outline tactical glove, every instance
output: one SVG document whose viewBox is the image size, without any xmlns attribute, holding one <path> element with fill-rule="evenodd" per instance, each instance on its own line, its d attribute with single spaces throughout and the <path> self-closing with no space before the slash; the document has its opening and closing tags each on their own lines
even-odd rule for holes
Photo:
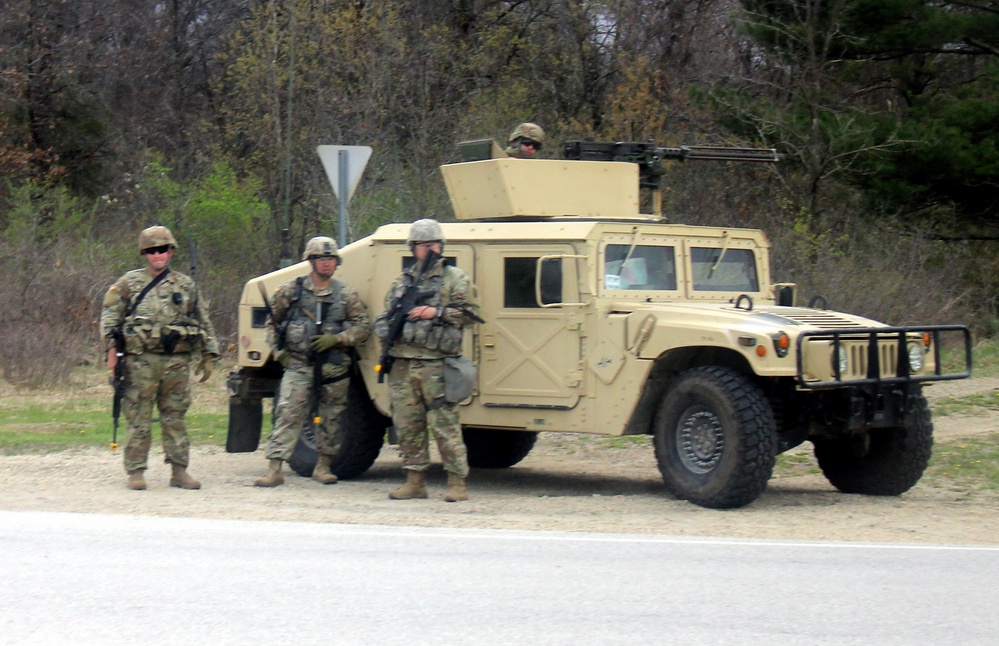
<svg viewBox="0 0 999 646">
<path fill-rule="evenodd" d="M 208 380 L 215 368 L 217 360 L 217 357 L 210 355 L 205 355 L 202 359 L 195 371 L 195 375 L 201 374 L 201 378 L 199 379 L 199 383 L 202 383 Z"/>
<path fill-rule="evenodd" d="M 310 346 L 313 351 L 320 352 L 327 350 L 339 344 L 340 342 L 340 337 L 335 334 L 324 334 L 312 336 Z"/>
</svg>

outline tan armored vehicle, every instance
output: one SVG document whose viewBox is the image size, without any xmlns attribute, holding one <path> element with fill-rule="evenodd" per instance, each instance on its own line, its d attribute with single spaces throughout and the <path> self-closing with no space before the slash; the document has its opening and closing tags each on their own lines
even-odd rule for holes
<svg viewBox="0 0 999 646">
<path fill-rule="evenodd" d="M 811 440 L 822 472 L 840 491 L 877 495 L 901 495 L 919 480 L 930 458 L 933 422 L 921 387 L 927 382 L 968 377 L 971 369 L 970 334 L 964 326 L 890 327 L 875 321 L 822 308 L 795 305 L 794 285 L 771 283 L 767 237 L 757 230 L 664 224 L 660 215 L 639 213 L 643 187 L 655 189 L 662 156 L 741 159 L 740 154 L 694 149 L 657 149 L 648 145 L 569 142 L 564 148 L 567 160 L 519 160 L 481 155 L 481 160 L 445 165 L 442 170 L 457 222 L 442 224 L 447 240 L 444 255 L 466 271 L 477 285 L 483 323 L 466 333 L 465 353 L 478 367 L 477 387 L 460 409 L 472 468 L 506 468 L 526 457 L 540 431 L 652 436 L 659 468 L 670 493 L 705 507 L 728 508 L 749 504 L 764 492 L 778 454 Z M 231 403 L 227 451 L 255 451 L 261 434 L 262 398 L 273 397 L 281 373 L 264 335 L 266 316 L 258 282 L 270 293 L 282 282 L 309 272 L 305 262 L 250 280 L 244 288 L 239 315 L 239 368 L 229 376 Z M 361 351 L 343 427 L 348 438 L 332 469 L 343 479 L 362 474 L 375 460 L 391 424 L 387 390 L 377 379 L 378 343 L 373 338 Z M 411 255 L 406 243 L 409 223 L 390 224 L 340 250 L 344 261 L 336 276 L 357 288 L 375 316 L 382 311 L 384 295 Z M 290 463 L 300 474 L 309 475 L 317 457 L 307 432 Z M 941 350 L 946 345 L 956 349 L 958 367 L 944 370 Z"/>
</svg>

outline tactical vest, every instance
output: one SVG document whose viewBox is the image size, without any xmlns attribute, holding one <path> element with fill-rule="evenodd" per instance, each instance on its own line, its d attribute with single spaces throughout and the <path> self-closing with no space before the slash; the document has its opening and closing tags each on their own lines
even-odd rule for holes
<svg viewBox="0 0 999 646">
<path fill-rule="evenodd" d="M 329 296 L 317 297 L 314 292 L 303 289 L 304 277 L 298 277 L 291 301 L 291 306 L 286 314 L 283 324 L 285 328 L 285 350 L 292 353 L 310 355 L 310 340 L 313 336 L 321 334 L 337 334 L 343 331 L 346 318 L 346 304 L 343 299 L 343 284 L 335 279 L 331 282 L 332 292 Z M 349 358 L 345 352 L 335 348 L 327 353 L 324 363 L 339 365 L 347 365 Z M 321 321 L 321 325 L 316 324 Z"/>
<path fill-rule="evenodd" d="M 141 303 L 135 302 L 141 292 L 129 298 L 133 306 L 129 308 L 131 313 L 125 318 L 123 329 L 127 353 L 138 354 L 145 352 L 168 354 L 188 353 L 203 347 L 203 332 L 195 316 L 197 309 L 197 289 L 177 282 L 168 294 L 161 293 L 162 284 L 157 286 L 142 299 Z"/>
<path fill-rule="evenodd" d="M 461 354 L 463 334 L 462 328 L 453 326 L 438 319 L 424 320 L 407 320 L 404 324 L 398 343 L 417 346 L 440 352 L 447 355 L 456 355 Z M 448 266 L 444 266 L 444 275 L 434 276 L 423 282 L 427 286 L 423 292 L 423 296 L 417 301 L 416 306 L 431 306 L 435 308 L 441 308 L 442 296 L 446 273 L 456 271 Z M 401 286 L 401 291 L 404 292 L 408 283 L 404 281 Z"/>
</svg>

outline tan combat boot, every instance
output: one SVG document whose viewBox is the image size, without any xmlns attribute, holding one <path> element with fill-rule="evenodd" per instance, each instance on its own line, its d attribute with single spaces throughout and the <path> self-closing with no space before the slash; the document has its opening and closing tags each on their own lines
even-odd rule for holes
<svg viewBox="0 0 999 646">
<path fill-rule="evenodd" d="M 283 460 L 279 458 L 269 459 L 268 471 L 265 475 L 255 480 L 255 486 L 262 487 L 275 487 L 284 483 L 284 478 L 281 472 Z"/>
<path fill-rule="evenodd" d="M 447 502 L 465 501 L 469 498 L 464 478 L 451 473 L 448 473 L 448 487 L 444 494 L 443 499 Z"/>
<path fill-rule="evenodd" d="M 420 471 L 406 470 L 407 479 L 405 484 L 399 488 L 390 492 L 388 498 L 396 500 L 403 500 L 419 498 L 424 500 L 428 497 L 425 485 L 425 473 Z"/>
<path fill-rule="evenodd" d="M 169 483 L 171 487 L 179 487 L 184 489 L 193 490 L 200 489 L 201 483 L 197 480 L 187 473 L 186 467 L 171 463 L 172 471 L 172 475 Z"/>
<path fill-rule="evenodd" d="M 147 488 L 146 482 L 144 478 L 144 469 L 138 469 L 128 472 L 128 476 L 127 487 L 132 490 L 146 490 Z"/>
<path fill-rule="evenodd" d="M 319 454 L 317 463 L 311 476 L 312 479 L 323 484 L 335 484 L 338 480 L 337 476 L 331 472 L 330 467 L 333 457 L 329 455 Z"/>
</svg>

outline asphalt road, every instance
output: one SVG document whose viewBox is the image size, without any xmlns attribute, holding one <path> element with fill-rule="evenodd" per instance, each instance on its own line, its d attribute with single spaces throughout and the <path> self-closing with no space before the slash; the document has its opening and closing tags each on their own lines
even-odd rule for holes
<svg viewBox="0 0 999 646">
<path fill-rule="evenodd" d="M 747 541 L 595 534 L 461 530 L 0 511 L 0 640 L 5 644 L 206 644 L 293 643 L 378 644 L 907 644 L 996 644 L 999 616 L 996 583 L 999 572 L 999 548 L 913 545 Z"/>
</svg>

